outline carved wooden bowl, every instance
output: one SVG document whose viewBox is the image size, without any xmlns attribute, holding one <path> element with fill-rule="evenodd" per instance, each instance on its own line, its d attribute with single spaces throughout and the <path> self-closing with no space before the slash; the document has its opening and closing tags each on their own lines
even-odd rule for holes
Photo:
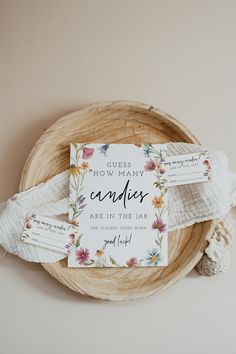
<svg viewBox="0 0 236 354">
<path fill-rule="evenodd" d="M 42 135 L 32 150 L 26 162 L 22 175 L 19 190 L 23 191 L 44 181 L 64 170 L 69 168 L 69 146 L 71 142 L 104 143 L 162 143 L 174 141 L 193 143 L 199 143 L 190 131 L 177 120 L 160 110 L 147 105 L 128 101 L 116 101 L 94 104 L 61 118 Z M 201 257 L 206 246 L 206 241 L 212 234 L 215 222 L 210 221 L 193 225 L 184 229 L 169 233 L 169 249 L 168 253 L 169 263 L 168 267 L 135 268 L 102 268 L 79 269 L 67 268 L 66 260 L 51 264 L 43 264 L 44 268 L 61 283 L 78 293 L 100 299 L 111 300 L 127 300 L 145 297 L 164 289 L 174 284 L 192 270 Z"/>
</svg>

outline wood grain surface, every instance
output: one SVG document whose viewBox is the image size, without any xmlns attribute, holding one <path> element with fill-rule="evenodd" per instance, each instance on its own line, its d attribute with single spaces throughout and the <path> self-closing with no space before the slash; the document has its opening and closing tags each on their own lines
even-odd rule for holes
<svg viewBox="0 0 236 354">
<path fill-rule="evenodd" d="M 30 153 L 23 170 L 19 190 L 23 191 L 44 181 L 56 174 L 69 168 L 69 147 L 70 143 L 146 143 L 162 143 L 176 141 L 200 144 L 196 137 L 181 123 L 169 115 L 151 106 L 135 102 L 125 101 L 115 101 L 95 104 L 61 118 L 42 135 Z M 215 226 L 215 220 L 197 224 L 184 229 L 169 233 L 168 237 L 169 243 L 169 265 L 165 267 L 138 268 L 134 269 L 126 268 L 115 268 L 68 269 L 65 260 L 51 264 L 43 264 L 44 268 L 61 283 L 78 293 L 104 300 L 127 300 L 145 297 L 158 291 L 163 290 L 174 284 L 192 270 L 201 257 L 206 246 L 206 240 L 211 237 Z"/>
</svg>

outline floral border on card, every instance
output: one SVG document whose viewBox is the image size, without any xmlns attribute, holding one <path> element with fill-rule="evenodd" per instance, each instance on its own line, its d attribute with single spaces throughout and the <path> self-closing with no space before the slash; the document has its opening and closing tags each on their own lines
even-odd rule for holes
<svg viewBox="0 0 236 354">
<path fill-rule="evenodd" d="M 84 235 L 78 232 L 78 236 L 73 241 L 75 249 L 75 257 L 80 267 L 129 267 L 134 268 L 140 266 L 158 266 L 162 259 L 162 250 L 163 238 L 167 229 L 167 215 L 168 211 L 167 204 L 167 180 L 165 176 L 165 163 L 166 149 L 157 150 L 152 144 L 134 144 L 144 155 L 147 159 L 144 167 L 145 173 L 155 172 L 155 180 L 153 184 L 156 189 L 156 193 L 152 196 L 153 216 L 153 221 L 149 228 L 156 233 L 153 248 L 146 250 L 146 254 L 139 260 L 135 255 L 128 259 L 125 264 L 118 264 L 116 260 L 102 249 L 97 250 L 93 258 L 91 257 L 89 249 L 84 245 Z M 83 186 L 86 179 L 86 175 L 92 171 L 89 165 L 89 160 L 93 158 L 95 148 L 91 147 L 92 144 L 71 144 L 70 176 L 69 199 L 69 214 L 70 218 L 69 222 L 79 228 L 79 217 L 86 207 L 86 199 L 82 192 Z M 97 149 L 102 153 L 105 159 L 109 151 L 109 144 L 101 144 Z"/>
</svg>

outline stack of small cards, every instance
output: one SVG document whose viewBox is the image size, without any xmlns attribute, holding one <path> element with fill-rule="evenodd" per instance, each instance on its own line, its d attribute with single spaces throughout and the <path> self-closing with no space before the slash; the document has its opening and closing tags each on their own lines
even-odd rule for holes
<svg viewBox="0 0 236 354">
<path fill-rule="evenodd" d="M 202 182 L 210 179 L 210 166 L 207 152 L 190 154 L 181 156 L 167 157 L 167 144 L 81 144 L 71 144 L 69 194 L 69 224 L 36 215 L 29 216 L 26 222 L 22 238 L 26 242 L 60 252 L 68 254 L 68 266 L 85 268 L 92 267 L 136 267 L 167 266 L 168 262 L 168 188 L 184 184 Z"/>
</svg>

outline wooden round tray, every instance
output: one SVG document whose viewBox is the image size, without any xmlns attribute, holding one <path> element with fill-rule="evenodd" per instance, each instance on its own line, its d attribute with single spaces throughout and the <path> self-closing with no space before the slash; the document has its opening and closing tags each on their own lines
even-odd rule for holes
<svg viewBox="0 0 236 354">
<path fill-rule="evenodd" d="M 179 141 L 191 143 L 199 143 L 189 130 L 178 121 L 160 110 L 147 105 L 128 101 L 117 101 L 94 104 L 61 118 L 44 133 L 33 148 L 27 160 L 23 171 L 19 189 L 23 191 L 44 181 L 64 170 L 69 168 L 69 146 L 71 142 L 75 143 L 82 142 L 93 143 L 162 143 L 172 141 Z M 79 293 L 101 299 L 112 300 L 124 300 L 144 297 L 169 287 L 174 284 L 192 270 L 201 257 L 206 246 L 206 241 L 212 233 L 214 222 L 204 222 L 178 231 L 169 233 L 169 250 L 168 255 L 170 264 L 166 267 L 150 268 L 116 268 L 68 269 L 66 260 L 51 264 L 42 264 L 45 269 L 62 284 Z"/>
</svg>

